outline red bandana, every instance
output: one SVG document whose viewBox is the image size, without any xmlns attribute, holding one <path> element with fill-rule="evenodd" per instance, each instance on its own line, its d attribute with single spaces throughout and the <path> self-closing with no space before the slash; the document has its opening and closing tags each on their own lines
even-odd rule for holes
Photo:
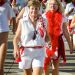
<svg viewBox="0 0 75 75">
<path fill-rule="evenodd" d="M 46 15 L 48 22 L 47 31 L 50 37 L 52 48 L 53 51 L 55 52 L 55 51 L 58 47 L 58 40 L 60 35 L 61 29 L 62 15 L 60 12 L 54 12 L 48 11 L 46 14 Z"/>
</svg>

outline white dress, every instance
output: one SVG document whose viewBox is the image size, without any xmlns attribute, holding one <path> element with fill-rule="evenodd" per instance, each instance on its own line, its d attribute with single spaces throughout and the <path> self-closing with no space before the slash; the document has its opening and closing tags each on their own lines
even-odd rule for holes
<svg viewBox="0 0 75 75">
<path fill-rule="evenodd" d="M 22 18 L 19 23 L 21 26 L 21 42 L 20 42 L 23 47 L 24 45 L 24 50 L 22 54 L 21 55 L 21 62 L 19 62 L 19 68 L 22 69 L 28 69 L 32 67 L 32 68 L 35 67 L 43 67 L 44 63 L 44 58 L 45 54 L 44 51 L 44 47 L 40 48 L 33 48 L 31 47 L 40 46 L 44 46 L 45 45 L 45 41 L 44 38 L 42 38 L 38 30 L 39 26 L 39 21 L 37 21 L 36 26 L 36 30 L 37 32 L 36 37 L 33 41 L 34 30 L 35 30 L 31 22 L 30 21 L 29 17 L 27 16 L 26 16 Z M 30 48 L 27 48 L 28 47 Z"/>
</svg>

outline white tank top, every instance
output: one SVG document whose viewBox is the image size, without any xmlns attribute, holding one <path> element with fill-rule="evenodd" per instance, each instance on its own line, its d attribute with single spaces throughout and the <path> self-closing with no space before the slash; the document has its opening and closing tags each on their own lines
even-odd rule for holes
<svg viewBox="0 0 75 75">
<path fill-rule="evenodd" d="M 45 41 L 41 36 L 38 31 L 38 27 L 39 27 L 38 21 L 37 20 L 36 26 L 36 30 L 37 32 L 35 40 L 33 40 L 34 30 L 35 30 L 33 26 L 28 17 L 29 16 L 25 17 L 20 20 L 21 26 L 21 45 L 25 47 L 27 47 L 31 46 L 29 47 L 33 46 L 31 47 L 38 46 L 44 46 L 45 42 Z"/>
</svg>

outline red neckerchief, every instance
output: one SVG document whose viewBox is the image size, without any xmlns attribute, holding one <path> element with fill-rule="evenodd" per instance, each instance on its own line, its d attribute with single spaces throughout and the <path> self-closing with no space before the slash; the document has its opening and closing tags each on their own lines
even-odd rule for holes
<svg viewBox="0 0 75 75">
<path fill-rule="evenodd" d="M 56 49 L 57 47 L 58 49 L 58 40 L 60 35 L 61 29 L 62 15 L 60 12 L 54 12 L 48 11 L 46 14 L 46 15 L 48 22 L 47 31 L 50 37 L 52 48 L 52 49 L 55 53 Z"/>
</svg>

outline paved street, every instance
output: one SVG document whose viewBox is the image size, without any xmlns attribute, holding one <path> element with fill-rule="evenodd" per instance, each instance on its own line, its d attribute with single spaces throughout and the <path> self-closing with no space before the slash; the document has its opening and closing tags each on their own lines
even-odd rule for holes
<svg viewBox="0 0 75 75">
<path fill-rule="evenodd" d="M 4 65 L 4 72 L 5 72 L 5 75 L 22 75 L 22 70 L 20 70 L 18 69 L 18 64 L 17 63 L 14 63 L 14 59 L 13 59 L 13 45 L 12 45 L 13 34 L 11 32 L 9 33 L 10 35 L 9 35 L 9 39 L 8 39 L 8 51 L 7 51 L 7 57 L 6 56 L 5 65 Z M 66 65 L 62 66 L 62 62 L 60 61 L 60 67 L 59 67 L 60 74 L 59 75 L 63 75 L 64 74 L 64 75 L 75 75 L 75 50 L 74 53 L 70 55 L 69 50 L 67 43 L 65 42 L 65 48 L 66 48 L 66 57 L 67 57 L 67 62 Z M 10 67 L 12 68 L 10 69 Z M 61 59 L 62 60 L 62 59 Z M 13 65 L 12 65 L 13 64 Z M 9 69 L 10 69 L 10 70 Z M 8 72 L 9 71 L 9 72 Z"/>
</svg>

